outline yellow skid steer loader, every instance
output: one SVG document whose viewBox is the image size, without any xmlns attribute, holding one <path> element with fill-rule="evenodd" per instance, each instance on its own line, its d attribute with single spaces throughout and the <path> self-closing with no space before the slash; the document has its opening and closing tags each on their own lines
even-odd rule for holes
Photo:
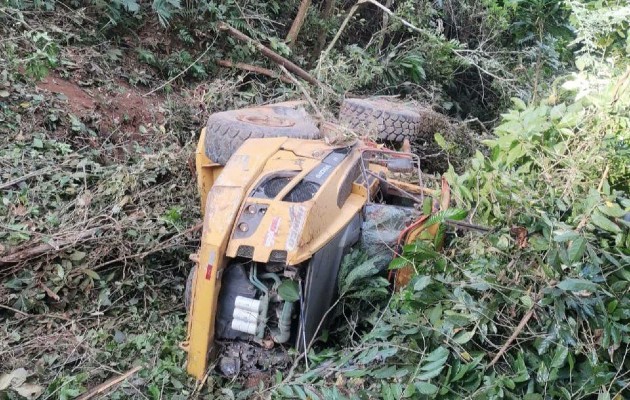
<svg viewBox="0 0 630 400">
<path fill-rule="evenodd" d="M 257 354 L 264 354 L 257 363 L 263 367 L 274 367 L 275 352 L 291 346 L 304 350 L 322 330 L 329 309 L 337 294 L 337 277 L 342 258 L 354 247 L 361 246 L 370 253 L 385 252 L 393 259 L 396 247 L 417 239 L 430 238 L 436 234 L 437 226 L 427 227 L 424 223 L 430 213 L 448 207 L 449 193 L 447 186 L 436 192 L 392 177 L 412 174 L 417 182 L 421 180 L 418 157 L 410 153 L 393 151 L 366 139 L 356 139 L 337 145 L 326 143 L 316 124 L 298 102 L 214 113 L 202 131 L 196 154 L 196 166 L 203 218 L 203 230 L 199 252 L 190 257 L 195 262 L 186 285 L 186 302 L 189 315 L 188 340 L 183 345 L 188 352 L 187 371 L 199 380 L 206 375 L 210 359 L 221 353 L 220 368 L 224 374 L 235 375 L 248 369 L 240 367 Z M 340 124 L 360 134 L 391 144 L 401 143 L 415 134 L 420 117 L 410 108 L 378 100 L 347 99 L 341 107 Z M 399 271 L 394 284 L 403 287 L 411 277 L 414 269 L 410 266 Z"/>
</svg>

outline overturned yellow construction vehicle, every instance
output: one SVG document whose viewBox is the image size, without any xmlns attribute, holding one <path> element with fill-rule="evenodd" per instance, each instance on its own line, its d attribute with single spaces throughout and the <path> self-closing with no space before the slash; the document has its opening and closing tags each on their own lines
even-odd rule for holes
<svg viewBox="0 0 630 400">
<path fill-rule="evenodd" d="M 203 218 L 203 230 L 200 249 L 192 258 L 195 263 L 188 280 L 186 298 L 189 316 L 188 339 L 183 345 L 188 352 L 187 371 L 199 380 L 207 374 L 210 359 L 220 354 L 220 369 L 224 374 L 235 375 L 253 354 L 265 353 L 266 366 L 273 367 L 274 353 L 292 347 L 304 350 L 321 331 L 337 290 L 337 276 L 342 259 L 353 247 L 362 246 L 369 252 L 388 252 L 392 259 L 401 244 L 435 236 L 438 227 L 424 224 L 429 215 L 447 207 L 449 202 L 448 187 L 435 191 L 422 187 L 418 157 L 408 152 L 391 151 L 382 143 L 398 146 L 415 134 L 419 117 L 411 108 L 381 100 L 346 99 L 341 108 L 339 125 L 314 121 L 299 103 L 286 103 L 217 113 L 210 116 L 198 144 L 196 163 Z M 411 266 L 398 272 L 391 285 L 405 285 L 413 271 Z M 335 131 L 335 141 L 325 140 L 327 131 Z"/>
</svg>

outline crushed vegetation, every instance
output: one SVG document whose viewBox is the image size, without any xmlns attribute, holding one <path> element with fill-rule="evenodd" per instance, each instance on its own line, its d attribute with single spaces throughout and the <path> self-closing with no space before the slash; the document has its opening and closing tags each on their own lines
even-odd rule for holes
<svg viewBox="0 0 630 400">
<path fill-rule="evenodd" d="M 371 1 L 313 3 L 295 42 L 285 42 L 299 2 L 255 1 L 93 1 L 89 2 L 5 0 L 0 9 L 0 398 L 69 399 L 104 388 L 113 399 L 134 398 L 424 398 L 621 399 L 630 396 L 628 351 L 630 340 L 630 171 L 630 77 L 628 55 L 630 8 L 622 0 L 604 2 L 527 0 L 509 3 L 482 0 L 383 2 L 393 13 L 385 13 Z M 230 380 L 211 373 L 201 385 L 186 375 L 180 342 L 185 339 L 184 281 L 191 264 L 187 257 L 198 248 L 200 218 L 192 156 L 201 126 L 211 112 L 303 97 L 305 91 L 312 98 L 311 111 L 333 116 L 339 96 L 389 95 L 416 105 L 427 121 L 426 132 L 411 146 L 421 157 L 425 172 L 442 173 L 450 183 L 456 208 L 468 210 L 467 220 L 489 228 L 489 234 L 447 228 L 447 249 L 439 253 L 431 245 L 411 244 L 389 267 L 394 270 L 411 261 L 418 273 L 408 288 L 392 295 L 373 260 L 357 251 L 344 260 L 333 327 L 308 353 L 287 370 Z M 226 22 L 309 71 L 329 89 L 287 83 L 274 63 L 219 30 L 217 22 Z M 272 70 L 272 76 L 220 66 L 219 59 Z"/>
</svg>

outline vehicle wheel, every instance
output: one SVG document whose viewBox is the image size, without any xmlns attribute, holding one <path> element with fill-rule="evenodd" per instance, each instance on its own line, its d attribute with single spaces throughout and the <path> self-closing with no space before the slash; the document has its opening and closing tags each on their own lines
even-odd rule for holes
<svg viewBox="0 0 630 400">
<path fill-rule="evenodd" d="M 210 116 L 207 123 L 205 143 L 206 155 L 214 162 L 225 165 L 234 152 L 249 138 L 259 138 L 282 137 L 305 139 L 317 139 L 321 137 L 319 129 L 303 108 L 294 108 L 284 105 L 259 107 L 215 113 Z"/>
<path fill-rule="evenodd" d="M 188 275 L 185 286 L 184 300 L 185 306 L 187 313 L 190 313 L 190 309 L 192 304 L 192 295 L 194 280 L 196 274 L 197 268 L 196 263 L 191 269 Z"/>
<path fill-rule="evenodd" d="M 354 129 L 360 130 L 367 134 L 371 131 L 376 133 L 376 138 L 382 141 L 397 142 L 402 143 L 406 138 L 411 140 L 419 131 L 421 118 L 419 114 L 411 108 L 402 104 L 392 102 L 378 99 L 358 99 L 354 98 L 344 100 L 341 106 L 339 117 L 340 123 Z"/>
</svg>

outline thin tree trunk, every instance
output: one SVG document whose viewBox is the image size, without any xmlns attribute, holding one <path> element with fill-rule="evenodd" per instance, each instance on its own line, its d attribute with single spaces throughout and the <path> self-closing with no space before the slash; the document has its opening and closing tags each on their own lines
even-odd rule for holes
<svg viewBox="0 0 630 400">
<path fill-rule="evenodd" d="M 286 38 L 286 42 L 288 42 L 289 47 L 293 47 L 295 44 L 300 30 L 303 25 L 309 8 L 311 4 L 311 0 L 302 0 L 299 7 L 298 12 L 293 22 L 289 32 Z"/>
<path fill-rule="evenodd" d="M 385 12 L 383 14 L 382 21 L 382 25 L 380 33 L 379 43 L 378 48 L 379 50 L 383 48 L 384 41 L 389 21 L 389 14 Z M 394 0 L 387 0 L 385 6 L 385 7 L 389 9 L 392 7 L 393 1 Z"/>
<path fill-rule="evenodd" d="M 326 43 L 327 35 L 327 29 L 321 29 L 318 35 L 317 44 L 313 53 L 313 60 L 316 60 L 318 58 Z M 327 23 L 332 16 L 335 4 L 335 0 L 325 0 L 323 8 L 321 14 L 321 19 Z"/>
</svg>

